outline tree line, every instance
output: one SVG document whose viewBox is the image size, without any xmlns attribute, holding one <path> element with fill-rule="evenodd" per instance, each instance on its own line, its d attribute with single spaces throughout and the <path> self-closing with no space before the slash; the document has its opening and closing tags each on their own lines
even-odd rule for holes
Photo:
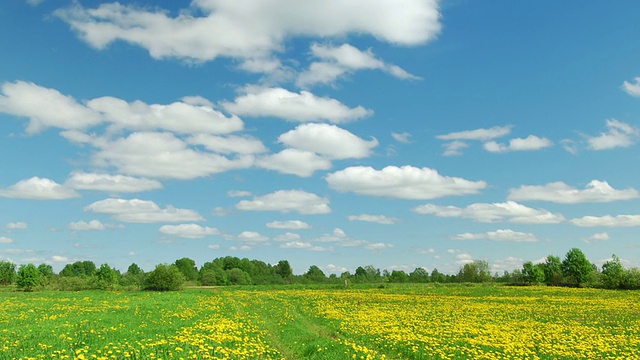
<svg viewBox="0 0 640 360">
<path fill-rule="evenodd" d="M 331 284 L 368 283 L 473 283 L 494 282 L 512 285 L 533 285 L 593 287 L 612 289 L 640 289 L 640 270 L 636 268 L 625 269 L 620 259 L 615 255 L 600 268 L 589 261 L 581 250 L 574 248 L 567 252 L 562 261 L 559 256 L 549 255 L 544 262 L 535 264 L 530 261 L 524 263 L 521 269 L 492 275 L 488 261 L 478 260 L 463 265 L 456 274 L 444 274 L 435 269 L 429 272 L 420 266 L 409 273 L 402 270 L 381 271 L 372 265 L 359 266 L 353 274 L 347 271 L 339 275 L 333 274 L 327 276 L 317 265 L 313 265 L 303 274 L 294 276 L 290 263 L 286 260 L 280 260 L 275 266 L 258 260 L 228 256 L 214 259 L 198 268 L 194 260 L 185 257 L 177 260 L 172 264 L 159 264 L 151 272 L 146 272 L 133 262 L 124 273 L 106 264 L 97 267 L 93 261 L 79 261 L 67 264 L 57 275 L 50 264 L 29 264 L 18 266 L 10 261 L 0 261 L 0 285 L 15 285 L 19 289 L 30 291 L 42 289 L 65 290 L 73 291 L 94 289 L 109 290 L 145 290 L 162 291 L 181 290 L 185 285 L 202 286 L 292 284 L 314 284 L 327 283 Z"/>
</svg>

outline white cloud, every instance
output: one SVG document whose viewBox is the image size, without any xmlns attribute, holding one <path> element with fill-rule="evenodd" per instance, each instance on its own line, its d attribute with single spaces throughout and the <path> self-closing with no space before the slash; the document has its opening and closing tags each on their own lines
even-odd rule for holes
<svg viewBox="0 0 640 360">
<path fill-rule="evenodd" d="M 132 133 L 128 137 L 110 141 L 96 141 L 95 143 L 100 149 L 94 156 L 94 163 L 99 166 L 108 167 L 113 166 L 123 173 L 128 174 L 156 178 L 165 178 L 186 180 L 228 171 L 234 169 L 250 167 L 253 163 L 253 156 L 241 156 L 232 160 L 216 154 L 195 150 L 187 146 L 185 142 L 170 133 L 144 132 L 142 133 Z"/>
<path fill-rule="evenodd" d="M 463 253 L 456 255 L 456 259 L 455 263 L 458 265 L 462 265 L 473 262 L 474 260 L 473 256 L 467 253 Z"/>
<path fill-rule="evenodd" d="M 6 237 L 0 236 L 0 244 L 6 244 L 13 243 L 14 241 L 13 239 Z"/>
<path fill-rule="evenodd" d="M 112 128 L 117 130 L 124 129 L 139 131 L 165 130 L 177 133 L 189 134 L 196 133 L 224 134 L 236 131 L 243 130 L 244 123 L 236 116 L 227 117 L 223 114 L 209 107 L 200 105 L 196 106 L 182 102 L 175 102 L 167 105 L 155 104 L 150 105 L 140 101 L 129 103 L 121 99 L 110 97 L 100 97 L 87 102 L 87 107 L 100 113 L 104 119 L 110 122 Z"/>
<path fill-rule="evenodd" d="M 85 8 L 78 5 L 54 12 L 75 30 L 80 38 L 94 48 L 103 49 L 118 39 L 147 49 L 153 58 L 176 58 L 199 62 L 212 60 L 220 56 L 254 59 L 268 58 L 271 52 L 283 50 L 285 40 L 298 36 L 321 37 L 342 37 L 351 33 L 370 35 L 382 41 L 407 46 L 422 44 L 434 38 L 441 31 L 439 2 L 435 0 L 406 0 L 400 4 L 384 1 L 357 0 L 348 3 L 338 0 L 316 0 L 300 2 L 295 0 L 272 0 L 257 2 L 248 1 L 194 0 L 188 10 L 181 10 L 176 17 L 171 17 L 168 12 L 160 9 L 154 11 L 115 3 L 105 3 L 94 9 Z M 368 11 L 354 11 L 364 8 Z"/>
<path fill-rule="evenodd" d="M 599 136 L 587 136 L 588 147 L 592 150 L 605 150 L 620 147 L 628 147 L 632 146 L 640 135 L 640 129 L 634 127 L 626 123 L 613 119 L 605 121 L 608 131 L 600 134 Z"/>
<path fill-rule="evenodd" d="M 69 260 L 67 257 L 56 255 L 55 255 L 51 257 L 51 260 L 52 262 L 65 263 L 69 262 Z"/>
<path fill-rule="evenodd" d="M 101 230 L 103 230 L 106 228 L 104 224 L 97 220 L 92 220 L 89 222 L 80 221 L 78 222 L 72 222 L 68 224 L 68 228 L 75 231 Z"/>
<path fill-rule="evenodd" d="M 312 152 L 295 149 L 286 149 L 276 154 L 268 155 L 256 159 L 256 167 L 277 171 L 284 174 L 290 174 L 302 177 L 309 177 L 319 170 L 326 170 L 332 167 L 331 161 Z"/>
<path fill-rule="evenodd" d="M 486 239 L 494 241 L 515 242 L 537 242 L 538 240 L 534 234 L 530 233 L 517 232 L 509 229 L 499 229 L 499 230 L 482 233 L 463 233 L 455 235 L 450 237 L 451 240 L 475 240 Z"/>
<path fill-rule="evenodd" d="M 484 146 L 485 150 L 496 153 L 500 153 L 516 151 L 531 151 L 538 150 L 552 146 L 553 143 L 548 139 L 538 137 L 530 134 L 527 138 L 515 138 L 510 140 L 508 145 L 503 144 L 492 141 L 485 143 Z"/>
<path fill-rule="evenodd" d="M 640 77 L 636 77 L 633 81 L 634 82 L 624 81 L 622 87 L 622 89 L 628 94 L 632 96 L 639 97 L 640 97 Z"/>
<path fill-rule="evenodd" d="M 32 178 L 20 181 L 15 184 L 3 189 L 0 187 L 0 197 L 41 200 L 61 200 L 79 197 L 80 195 L 74 190 L 61 185 L 50 179 L 37 177 L 32 177 Z"/>
<path fill-rule="evenodd" d="M 462 155 L 462 150 L 468 147 L 469 147 L 469 145 L 462 141 L 457 140 L 443 144 L 443 146 L 445 150 L 443 154 L 445 156 L 457 156 Z"/>
<path fill-rule="evenodd" d="M 348 216 L 348 221 L 360 221 L 377 223 L 382 224 L 394 224 L 400 221 L 396 218 L 393 218 L 381 215 L 360 214 L 362 215 L 352 215 Z"/>
<path fill-rule="evenodd" d="M 110 198 L 92 203 L 84 208 L 85 211 L 90 211 L 96 213 L 108 214 L 113 215 L 114 219 L 125 222 L 142 223 L 175 222 L 204 221 L 204 218 L 194 210 L 174 208 L 173 206 L 169 206 L 163 209 L 158 206 L 155 202 L 136 199 L 131 200 Z"/>
<path fill-rule="evenodd" d="M 331 251 L 334 249 L 331 247 L 323 247 L 315 245 L 309 242 L 299 241 L 289 241 L 291 242 L 287 242 L 280 245 L 281 248 L 290 249 L 298 249 L 314 251 Z"/>
<path fill-rule="evenodd" d="M 411 134 L 407 132 L 398 133 L 392 132 L 391 134 L 394 139 L 399 142 L 404 143 L 410 143 L 411 141 Z"/>
<path fill-rule="evenodd" d="M 299 190 L 281 190 L 262 196 L 254 197 L 253 200 L 243 200 L 236 204 L 237 209 L 245 211 L 277 211 L 285 213 L 292 212 L 297 212 L 301 214 L 323 214 L 330 213 L 329 200 L 326 198 L 322 198 L 315 194 Z"/>
<path fill-rule="evenodd" d="M 327 266 L 323 267 L 323 270 L 325 273 L 334 274 L 340 275 L 341 273 L 349 271 L 348 270 L 348 269 L 344 267 L 335 265 L 333 264 L 328 264 Z"/>
<path fill-rule="evenodd" d="M 217 250 L 221 248 L 221 246 L 216 244 L 213 244 L 206 246 L 210 249 Z"/>
<path fill-rule="evenodd" d="M 525 260 L 512 256 L 508 256 L 507 258 L 495 260 L 492 266 L 492 271 L 497 272 L 512 271 L 516 269 L 521 269 L 523 264 Z"/>
<path fill-rule="evenodd" d="M 568 185 L 562 182 L 554 182 L 539 186 L 533 185 L 524 185 L 515 189 L 510 189 L 508 198 L 511 200 L 518 200 L 523 201 L 532 200 L 545 201 L 570 204 L 574 203 L 591 202 L 609 202 L 623 200 L 628 200 L 638 198 L 640 194 L 637 190 L 630 188 L 622 190 L 617 190 L 610 186 L 607 181 L 593 180 L 586 185 L 585 190 L 579 190 Z"/>
<path fill-rule="evenodd" d="M 486 222 L 488 223 L 507 220 L 514 223 L 543 224 L 560 223 L 566 219 L 560 214 L 554 214 L 544 209 L 534 209 L 512 201 L 508 201 L 503 203 L 476 203 L 463 208 L 452 206 L 443 206 L 431 204 L 427 204 L 416 207 L 414 211 L 421 214 L 429 214 L 441 217 L 456 217 L 469 218 L 479 222 Z"/>
<path fill-rule="evenodd" d="M 112 175 L 96 173 L 73 172 L 65 183 L 66 187 L 82 190 L 96 190 L 110 192 L 123 193 L 147 191 L 161 189 L 163 184 L 155 180 L 119 175 Z"/>
<path fill-rule="evenodd" d="M 6 224 L 6 229 L 14 230 L 17 229 L 26 229 L 28 228 L 28 224 L 24 222 L 14 222 Z"/>
<path fill-rule="evenodd" d="M 378 141 L 374 138 L 369 141 L 364 140 L 346 130 L 334 125 L 314 123 L 298 125 L 294 130 L 291 130 L 279 136 L 278 141 L 290 147 L 300 150 L 314 152 L 333 159 L 364 158 L 370 156 L 373 148 L 378 145 Z"/>
<path fill-rule="evenodd" d="M 255 244 L 267 241 L 269 240 L 269 238 L 257 232 L 249 231 L 244 231 L 237 236 L 225 234 L 224 237 L 227 240 L 244 242 L 250 244 Z"/>
<path fill-rule="evenodd" d="M 296 230 L 303 229 L 310 229 L 311 227 L 308 223 L 298 220 L 290 220 L 288 221 L 274 221 L 266 224 L 266 226 L 270 228 L 283 229 L 292 229 Z"/>
<path fill-rule="evenodd" d="M 437 139 L 450 141 L 457 140 L 468 140 L 487 141 L 508 135 L 511 131 L 511 126 L 501 126 L 503 127 L 482 128 L 466 131 L 457 132 L 453 132 L 448 134 L 435 136 Z"/>
<path fill-rule="evenodd" d="M 247 136 L 226 136 L 226 137 L 207 134 L 198 134 L 187 139 L 187 143 L 195 145 L 202 145 L 207 149 L 213 152 L 223 154 L 231 154 L 235 153 L 242 154 L 255 154 L 269 151 L 268 150 L 259 139 Z"/>
<path fill-rule="evenodd" d="M 288 242 L 297 241 L 301 239 L 301 237 L 299 234 L 288 232 L 284 233 L 286 234 L 282 234 L 275 237 L 274 240 L 278 242 Z"/>
<path fill-rule="evenodd" d="M 252 196 L 252 193 L 248 191 L 243 191 L 233 190 L 227 192 L 227 196 L 232 197 L 245 197 Z"/>
<path fill-rule="evenodd" d="M 577 218 L 570 220 L 574 225 L 582 227 L 594 227 L 598 226 L 609 227 L 627 227 L 640 226 L 640 215 L 621 215 L 613 216 L 607 215 L 599 217 L 595 216 L 585 216 L 581 218 Z"/>
<path fill-rule="evenodd" d="M 395 246 L 392 244 L 383 243 L 379 242 L 380 243 L 373 243 L 365 245 L 365 248 L 369 250 L 379 250 L 388 248 L 392 248 Z"/>
<path fill-rule="evenodd" d="M 334 173 L 328 174 L 325 178 L 331 188 L 341 192 L 352 192 L 363 195 L 392 197 L 393 198 L 419 200 L 432 199 L 447 196 L 457 196 L 477 193 L 488 185 L 483 181 L 470 181 L 462 178 L 442 176 L 435 170 L 428 168 L 418 168 L 410 166 L 397 167 L 393 166 L 386 167 L 381 170 L 376 170 L 370 167 L 358 166 L 348 168 Z"/>
<path fill-rule="evenodd" d="M 57 90 L 43 87 L 32 83 L 21 81 L 17 81 L 13 83 L 5 82 L 0 89 L 0 112 L 16 116 L 29 118 L 29 124 L 26 130 L 27 134 L 34 134 L 51 127 L 66 129 L 85 129 L 100 124 L 103 120 L 98 113 L 78 103 L 72 97 L 63 95 Z"/>
<path fill-rule="evenodd" d="M 343 44 L 339 46 L 312 44 L 311 51 L 314 57 L 321 59 L 321 61 L 312 63 L 307 71 L 300 74 L 296 82 L 298 86 L 307 87 L 318 83 L 331 84 L 340 76 L 351 73 L 358 70 L 371 70 L 376 69 L 384 71 L 396 77 L 403 79 L 419 79 L 419 77 L 413 75 L 401 68 L 395 65 L 386 63 L 376 57 L 370 49 L 366 51 L 362 51 L 349 44 Z"/>
<path fill-rule="evenodd" d="M 204 227 L 196 224 L 190 223 L 192 224 L 169 225 L 165 225 L 160 227 L 159 231 L 164 234 L 184 238 L 189 238 L 193 239 L 198 238 L 202 238 L 207 236 L 220 234 L 219 230 L 215 228 L 208 227 Z"/>
<path fill-rule="evenodd" d="M 307 91 L 303 91 L 299 93 L 291 92 L 282 88 L 269 88 L 254 86 L 248 86 L 240 90 L 242 94 L 232 102 L 222 102 L 223 109 L 238 115 L 254 117 L 276 117 L 291 121 L 305 122 L 326 121 L 337 123 L 341 123 L 360 119 L 372 115 L 374 112 L 361 106 L 350 108 L 333 98 L 319 97 Z"/>
<path fill-rule="evenodd" d="M 610 238 L 608 234 L 609 233 L 604 232 L 602 233 L 596 233 L 587 238 L 583 239 L 586 243 L 592 243 L 602 241 L 608 241 Z"/>
</svg>

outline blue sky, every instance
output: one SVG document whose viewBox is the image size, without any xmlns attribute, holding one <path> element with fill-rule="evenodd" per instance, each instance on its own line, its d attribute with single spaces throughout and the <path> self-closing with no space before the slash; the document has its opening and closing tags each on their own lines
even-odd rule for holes
<svg viewBox="0 0 640 360">
<path fill-rule="evenodd" d="M 316 264 L 327 273 L 339 273 L 370 264 L 383 269 L 413 271 L 417 266 L 454 274 L 466 262 L 486 259 L 497 273 L 578 247 L 597 265 L 617 253 L 627 266 L 640 266 L 638 142 L 640 138 L 640 27 L 638 2 L 475 1 L 289 0 L 239 1 L 223 0 L 107 2 L 89 1 L 13 0 L 0 7 L 0 148 L 4 165 L 0 175 L 0 260 L 52 264 L 56 270 L 79 259 L 109 264 L 123 270 L 134 261 L 145 269 L 186 256 L 200 264 L 222 256 L 246 257 L 272 263 L 285 258 L 299 274 Z"/>
</svg>

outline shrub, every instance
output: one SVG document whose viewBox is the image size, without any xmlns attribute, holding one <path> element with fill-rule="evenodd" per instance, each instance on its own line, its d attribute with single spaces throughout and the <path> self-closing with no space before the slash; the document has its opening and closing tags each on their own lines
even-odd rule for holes
<svg viewBox="0 0 640 360">
<path fill-rule="evenodd" d="M 178 268 L 178 267 L 174 265 L 160 264 L 151 272 L 147 276 L 144 282 L 144 290 L 161 291 L 176 291 L 182 289 L 185 281 L 185 277 Z"/>
</svg>

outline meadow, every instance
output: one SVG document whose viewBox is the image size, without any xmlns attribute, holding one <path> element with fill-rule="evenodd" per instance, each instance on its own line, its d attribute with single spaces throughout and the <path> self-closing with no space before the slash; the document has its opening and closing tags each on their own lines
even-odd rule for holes
<svg viewBox="0 0 640 360">
<path fill-rule="evenodd" d="M 383 288 L 367 287 L 345 289 L 336 286 L 300 287 L 235 287 L 190 289 L 178 292 L 108 292 L 98 291 L 26 293 L 0 290 L 0 359 L 460 359 L 573 359 L 578 358 L 619 359 L 640 358 L 640 292 L 547 287 L 467 286 L 461 285 L 439 286 L 435 284 L 389 285 Z"/>
</svg>

